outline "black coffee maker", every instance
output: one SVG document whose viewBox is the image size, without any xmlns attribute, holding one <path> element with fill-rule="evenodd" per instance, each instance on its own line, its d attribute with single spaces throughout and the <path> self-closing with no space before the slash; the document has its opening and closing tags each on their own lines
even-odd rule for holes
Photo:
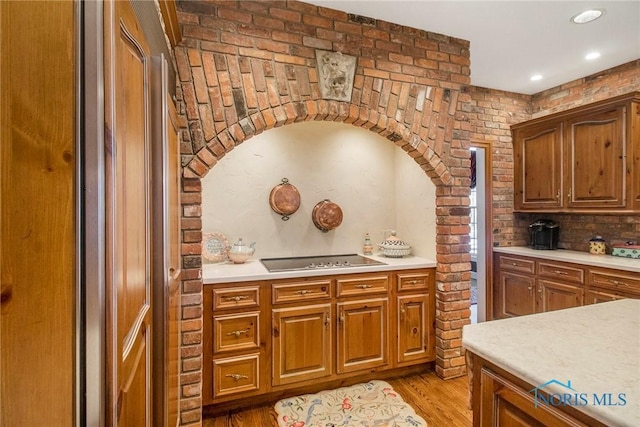
<svg viewBox="0 0 640 427">
<path fill-rule="evenodd" d="M 559 229 L 559 225 L 552 220 L 546 219 L 539 219 L 529 225 L 529 246 L 534 249 L 545 250 L 556 250 L 558 246 Z"/>
</svg>

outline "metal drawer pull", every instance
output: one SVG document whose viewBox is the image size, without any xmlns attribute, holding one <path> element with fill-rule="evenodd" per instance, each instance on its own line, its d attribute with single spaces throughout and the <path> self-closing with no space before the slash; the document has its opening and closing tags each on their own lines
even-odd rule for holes
<svg viewBox="0 0 640 427">
<path fill-rule="evenodd" d="M 519 264 L 515 262 L 510 263 L 513 265 L 511 266 L 518 266 Z"/>
<path fill-rule="evenodd" d="M 363 289 L 365 289 L 372 288 L 373 286 L 369 284 L 360 284 L 355 286 L 358 288 Z"/>
<path fill-rule="evenodd" d="M 616 285 L 628 286 L 628 284 L 617 280 L 610 280 L 610 282 Z"/>
<path fill-rule="evenodd" d="M 414 285 L 420 283 L 418 280 L 410 280 L 412 281 L 407 281 L 406 284 L 410 285 Z"/>
<path fill-rule="evenodd" d="M 553 272 L 560 275 L 568 275 L 568 273 L 564 271 L 556 270 Z"/>
<path fill-rule="evenodd" d="M 237 374 L 228 374 L 224 376 L 227 377 L 229 377 L 233 379 L 234 381 L 238 381 L 242 379 L 248 379 L 249 377 L 245 375 Z"/>
<path fill-rule="evenodd" d="M 238 296 L 226 296 L 222 298 L 227 301 L 232 301 L 237 302 L 248 299 L 249 297 L 247 296 L 242 295 Z"/>
<path fill-rule="evenodd" d="M 230 332 L 226 333 L 227 336 L 233 336 L 238 337 L 243 334 L 247 333 L 251 330 L 248 328 L 247 329 L 241 330 L 237 330 Z"/>
<path fill-rule="evenodd" d="M 296 292 L 301 295 L 305 295 L 314 292 L 310 290 L 300 290 Z"/>
</svg>

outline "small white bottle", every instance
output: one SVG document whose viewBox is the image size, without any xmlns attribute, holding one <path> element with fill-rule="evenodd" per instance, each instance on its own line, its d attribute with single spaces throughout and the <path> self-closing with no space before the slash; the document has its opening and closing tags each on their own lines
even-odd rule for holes
<svg viewBox="0 0 640 427">
<path fill-rule="evenodd" d="M 372 255 L 373 253 L 373 246 L 371 242 L 369 233 L 366 233 L 365 236 L 363 247 L 363 254 L 366 255 Z"/>
</svg>

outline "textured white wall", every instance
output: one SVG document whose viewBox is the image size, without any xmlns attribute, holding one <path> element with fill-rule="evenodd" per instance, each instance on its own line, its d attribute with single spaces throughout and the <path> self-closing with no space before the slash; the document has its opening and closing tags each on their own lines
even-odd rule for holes
<svg viewBox="0 0 640 427">
<path fill-rule="evenodd" d="M 230 244 L 242 237 L 248 242 L 256 241 L 255 258 L 350 253 L 361 253 L 364 233 L 369 232 L 375 244 L 384 238 L 383 230 L 397 229 L 399 237 L 414 245 L 414 254 L 435 259 L 435 188 L 430 179 L 410 157 L 391 142 L 372 132 L 346 124 L 327 122 L 304 122 L 273 129 L 251 138 L 227 154 L 204 178 L 202 192 L 203 232 L 220 232 L 227 236 Z M 286 221 L 271 210 L 268 202 L 271 189 L 285 177 L 297 187 L 301 195 L 301 207 Z M 340 205 L 344 216 L 342 224 L 334 230 L 323 233 L 312 224 L 311 213 L 315 204 L 326 198 Z"/>
</svg>

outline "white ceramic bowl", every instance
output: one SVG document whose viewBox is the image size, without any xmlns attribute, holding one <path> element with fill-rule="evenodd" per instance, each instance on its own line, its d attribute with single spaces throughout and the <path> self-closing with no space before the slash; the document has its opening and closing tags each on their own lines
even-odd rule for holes
<svg viewBox="0 0 640 427">
<path fill-rule="evenodd" d="M 382 247 L 381 250 L 381 254 L 386 257 L 396 258 L 400 258 L 404 256 L 409 255 L 411 252 L 411 248 L 394 248 Z"/>
</svg>

